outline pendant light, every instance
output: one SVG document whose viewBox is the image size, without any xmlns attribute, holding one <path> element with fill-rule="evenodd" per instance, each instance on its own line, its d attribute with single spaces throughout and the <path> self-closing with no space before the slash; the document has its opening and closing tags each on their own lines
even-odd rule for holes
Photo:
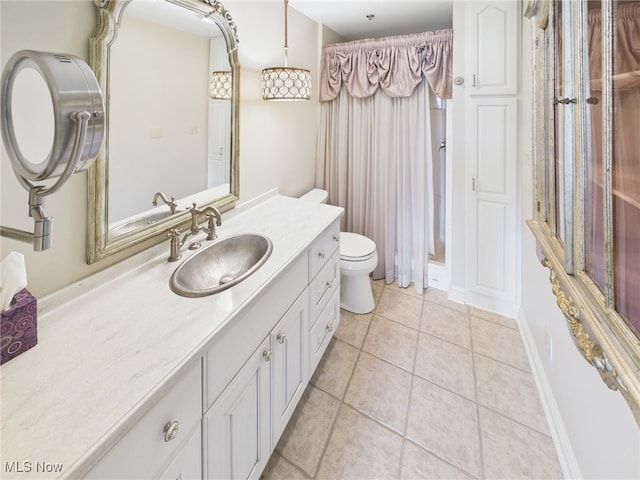
<svg viewBox="0 0 640 480">
<path fill-rule="evenodd" d="M 311 93 L 311 76 L 309 70 L 289 67 L 287 62 L 288 48 L 288 41 L 287 28 L 288 20 L 287 16 L 288 6 L 288 0 L 284 0 L 285 16 L 284 67 L 277 67 L 267 68 L 262 70 L 262 78 L 263 100 L 309 100 Z"/>
</svg>

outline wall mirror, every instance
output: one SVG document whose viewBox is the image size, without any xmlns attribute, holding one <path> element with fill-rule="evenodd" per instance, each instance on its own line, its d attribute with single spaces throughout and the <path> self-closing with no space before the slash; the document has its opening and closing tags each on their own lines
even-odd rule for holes
<svg viewBox="0 0 640 480">
<path fill-rule="evenodd" d="M 637 53 L 640 42 L 640 0 L 568 0 L 553 2 L 537 0 L 525 12 L 538 20 L 535 54 L 535 193 L 534 216 L 528 223 L 537 241 L 543 265 L 549 268 L 552 289 L 579 351 L 596 370 L 608 387 L 622 394 L 640 426 L 640 243 L 640 142 L 637 125 L 640 114 L 640 58 Z"/>
<path fill-rule="evenodd" d="M 90 40 L 90 62 L 104 93 L 107 131 L 103 147 L 88 176 L 88 227 L 87 262 L 92 263 L 144 241 L 164 241 L 168 229 L 178 227 L 190 219 L 188 208 L 195 202 L 198 206 L 214 205 L 222 211 L 233 208 L 238 197 L 238 143 L 239 77 L 236 27 L 229 13 L 218 0 L 95 0 L 98 13 L 98 28 Z"/>
</svg>

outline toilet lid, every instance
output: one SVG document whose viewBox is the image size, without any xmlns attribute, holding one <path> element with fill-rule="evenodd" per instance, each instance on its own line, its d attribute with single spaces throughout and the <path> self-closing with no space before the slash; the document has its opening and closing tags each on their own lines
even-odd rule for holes
<svg viewBox="0 0 640 480">
<path fill-rule="evenodd" d="M 376 246 L 372 240 L 362 235 L 346 232 L 340 232 L 340 257 L 345 258 L 359 258 L 368 256 L 375 252 Z"/>
</svg>

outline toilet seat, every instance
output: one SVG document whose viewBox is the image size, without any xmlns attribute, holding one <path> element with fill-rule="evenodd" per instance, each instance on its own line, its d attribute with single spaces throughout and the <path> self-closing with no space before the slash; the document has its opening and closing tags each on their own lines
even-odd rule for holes
<svg viewBox="0 0 640 480">
<path fill-rule="evenodd" d="M 340 232 L 340 259 L 348 261 L 366 261 L 372 258 L 376 253 L 376 245 L 372 240 L 362 235 L 348 232 Z"/>
</svg>

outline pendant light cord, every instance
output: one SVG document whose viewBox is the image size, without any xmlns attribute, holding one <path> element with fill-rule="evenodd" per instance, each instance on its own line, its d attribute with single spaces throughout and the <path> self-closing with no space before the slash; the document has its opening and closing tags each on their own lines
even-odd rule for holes
<svg viewBox="0 0 640 480">
<path fill-rule="evenodd" d="M 285 22 L 284 29 L 284 66 L 288 68 L 288 0 L 284 0 L 284 9 L 285 7 L 284 18 Z"/>
</svg>

